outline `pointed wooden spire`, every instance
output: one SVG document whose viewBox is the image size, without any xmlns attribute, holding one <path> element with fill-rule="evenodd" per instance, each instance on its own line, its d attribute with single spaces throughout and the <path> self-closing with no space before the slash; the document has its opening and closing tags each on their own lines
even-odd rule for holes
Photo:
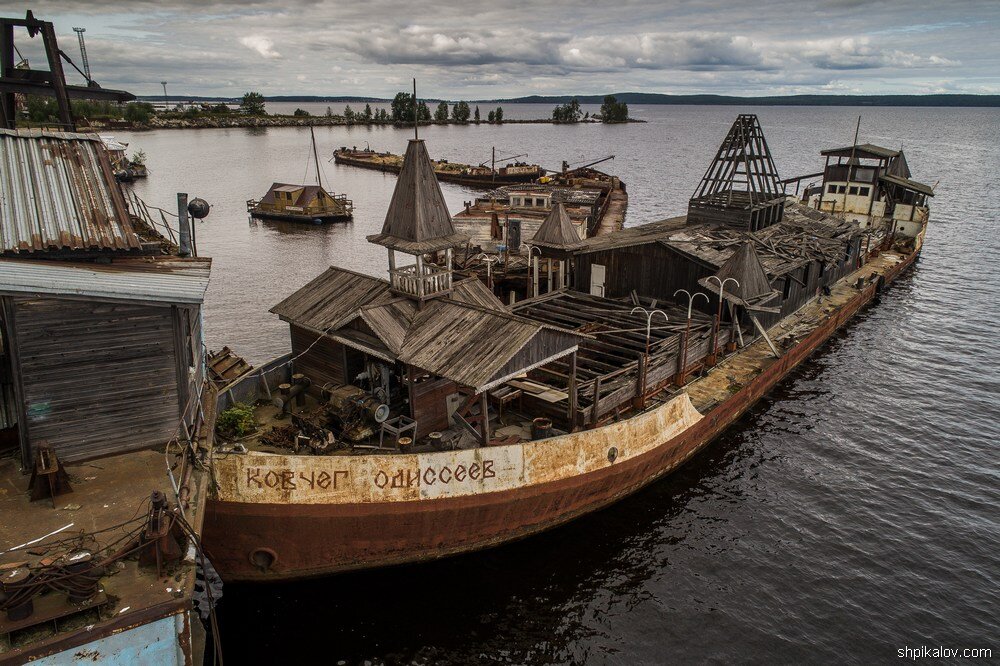
<svg viewBox="0 0 1000 666">
<path fill-rule="evenodd" d="M 715 275 L 723 281 L 729 278 L 735 278 L 739 284 L 738 288 L 730 283 L 726 288 L 726 294 L 734 294 L 745 301 L 752 302 L 773 292 L 766 273 L 752 243 L 748 241 L 743 243 L 727 260 Z"/>
<path fill-rule="evenodd" d="M 580 246 L 581 240 L 562 202 L 557 202 L 554 206 L 533 237 L 532 244 L 539 247 L 560 250 L 569 250 Z"/>
<path fill-rule="evenodd" d="M 381 233 L 367 237 L 368 241 L 409 254 L 422 254 L 438 251 L 464 243 L 469 237 L 456 231 L 423 141 L 418 139 L 410 139 L 403 164 L 386 216 Z"/>
</svg>

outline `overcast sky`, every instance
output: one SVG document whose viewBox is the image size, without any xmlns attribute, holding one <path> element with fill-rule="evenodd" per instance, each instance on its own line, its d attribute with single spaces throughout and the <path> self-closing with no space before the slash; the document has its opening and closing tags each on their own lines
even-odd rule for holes
<svg viewBox="0 0 1000 666">
<path fill-rule="evenodd" d="M 416 75 L 422 96 L 455 99 L 487 99 L 536 94 L 600 94 L 619 91 L 734 94 L 1000 92 L 1000 1 L 924 0 L 781 0 L 759 3 L 730 0 L 648 1 L 620 0 L 586 2 L 499 0 L 283 0 L 251 1 L 175 0 L 112 2 L 105 0 L 32 1 L 35 16 L 54 21 L 62 49 L 76 60 L 80 54 L 72 27 L 84 27 L 93 76 L 102 85 L 147 95 L 160 92 L 159 82 L 166 79 L 170 93 L 237 96 L 250 89 L 269 95 L 290 94 L 391 96 Z M 24 5 L 0 0 L 0 14 L 22 16 Z M 28 49 L 29 60 L 41 60 L 39 50 Z"/>
</svg>

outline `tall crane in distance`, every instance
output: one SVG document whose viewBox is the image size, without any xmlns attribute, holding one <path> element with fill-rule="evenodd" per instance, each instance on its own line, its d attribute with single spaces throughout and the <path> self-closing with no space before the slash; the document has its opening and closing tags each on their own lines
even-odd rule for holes
<svg viewBox="0 0 1000 666">
<path fill-rule="evenodd" d="M 89 85 L 92 80 L 90 67 L 85 44 L 84 36 L 85 28 L 74 27 L 73 30 L 77 33 L 81 52 L 83 70 L 88 83 Z"/>
</svg>

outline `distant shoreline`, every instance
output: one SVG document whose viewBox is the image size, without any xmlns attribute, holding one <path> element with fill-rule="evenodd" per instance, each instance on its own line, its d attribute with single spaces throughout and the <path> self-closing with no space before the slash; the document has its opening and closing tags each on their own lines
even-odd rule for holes
<svg viewBox="0 0 1000 666">
<path fill-rule="evenodd" d="M 800 95 L 743 97 L 727 95 L 673 95 L 654 93 L 625 92 L 612 94 L 618 102 L 641 105 L 707 105 L 736 106 L 847 106 L 932 107 L 1000 107 L 1000 95 L 951 94 L 901 95 Z M 469 104 L 563 104 L 575 99 L 581 104 L 600 105 L 605 95 L 562 95 L 558 96 L 532 96 L 487 100 L 468 100 Z M 392 99 L 375 97 L 286 95 L 265 97 L 265 103 L 295 103 L 358 104 L 369 103 L 390 104 Z M 239 103 L 239 98 L 169 95 L 170 102 L 190 101 Z M 138 98 L 144 101 L 157 102 L 165 101 L 163 96 L 146 95 Z M 426 98 L 422 100 L 430 104 L 448 100 Z"/>
<path fill-rule="evenodd" d="M 154 117 L 147 123 L 129 123 L 125 121 L 116 121 L 105 123 L 96 123 L 88 128 L 80 128 L 101 131 L 110 130 L 145 131 L 163 129 L 201 129 L 333 126 L 374 126 L 403 128 L 412 126 L 412 122 L 348 120 L 342 116 L 296 116 L 280 115 L 248 116 L 235 113 L 215 116 L 211 115 L 192 117 L 162 118 Z M 605 124 L 598 120 L 587 119 L 574 123 L 563 123 L 548 119 L 505 119 L 501 122 L 478 121 L 421 121 L 418 126 L 450 125 L 467 126 L 490 125 L 532 124 Z M 628 119 L 627 123 L 646 123 L 643 119 Z M 618 122 L 606 124 L 625 124 Z"/>
</svg>

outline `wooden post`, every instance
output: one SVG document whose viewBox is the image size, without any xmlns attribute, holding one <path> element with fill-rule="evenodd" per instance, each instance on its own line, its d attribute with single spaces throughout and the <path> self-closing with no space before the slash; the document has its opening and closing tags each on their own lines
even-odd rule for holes
<svg viewBox="0 0 1000 666">
<path fill-rule="evenodd" d="M 577 352 L 574 351 L 570 357 L 570 364 L 568 382 L 569 405 L 568 412 L 570 431 L 574 430 L 576 425 L 577 409 Z"/>
<path fill-rule="evenodd" d="M 416 410 L 414 396 L 414 379 L 413 366 L 407 364 L 406 369 L 406 377 L 405 377 L 407 389 L 410 417 L 411 419 L 416 420 Z"/>
<path fill-rule="evenodd" d="M 710 342 L 710 351 L 706 360 L 706 364 L 710 367 L 714 366 L 716 363 L 718 340 L 720 328 L 720 321 L 718 315 L 713 315 Z"/>
<path fill-rule="evenodd" d="M 540 268 L 539 262 L 539 258 L 537 255 L 533 257 L 533 291 L 532 295 L 536 298 L 539 294 Z"/>
<path fill-rule="evenodd" d="M 481 394 L 481 413 L 482 417 L 481 422 L 482 438 L 483 446 L 488 446 L 490 439 L 490 429 L 488 411 L 488 406 L 487 391 L 484 390 Z"/>
<path fill-rule="evenodd" d="M 416 254 L 416 264 L 417 294 L 418 298 L 422 299 L 425 293 L 423 275 L 424 274 L 423 267 L 423 256 L 420 254 Z"/>
<path fill-rule="evenodd" d="M 548 283 L 548 292 L 552 293 L 554 286 L 554 277 L 553 262 L 552 258 L 548 258 L 547 261 Z"/>
<path fill-rule="evenodd" d="M 592 409 L 591 421 L 593 425 L 597 424 L 599 416 L 599 405 L 601 382 L 601 376 L 597 376 L 595 379 L 594 388 L 594 399 Z"/>
<path fill-rule="evenodd" d="M 75 133 L 76 129 L 73 119 L 62 66 L 61 57 L 57 44 L 53 24 L 49 22 L 42 22 L 41 29 L 43 40 L 50 71 L 52 87 L 58 104 L 60 121 L 65 131 Z M 4 76 L 9 76 L 9 72 L 5 72 Z"/>
<path fill-rule="evenodd" d="M 637 394 L 633 404 L 636 408 L 640 409 L 645 406 L 646 383 L 646 379 L 648 356 L 643 354 L 639 359 L 637 367 L 638 372 L 637 383 Z"/>
<path fill-rule="evenodd" d="M 686 370 L 686 353 L 688 333 L 687 331 L 681 333 L 681 347 L 678 359 L 678 366 L 674 381 L 675 385 L 679 387 L 684 385 Z"/>
</svg>

